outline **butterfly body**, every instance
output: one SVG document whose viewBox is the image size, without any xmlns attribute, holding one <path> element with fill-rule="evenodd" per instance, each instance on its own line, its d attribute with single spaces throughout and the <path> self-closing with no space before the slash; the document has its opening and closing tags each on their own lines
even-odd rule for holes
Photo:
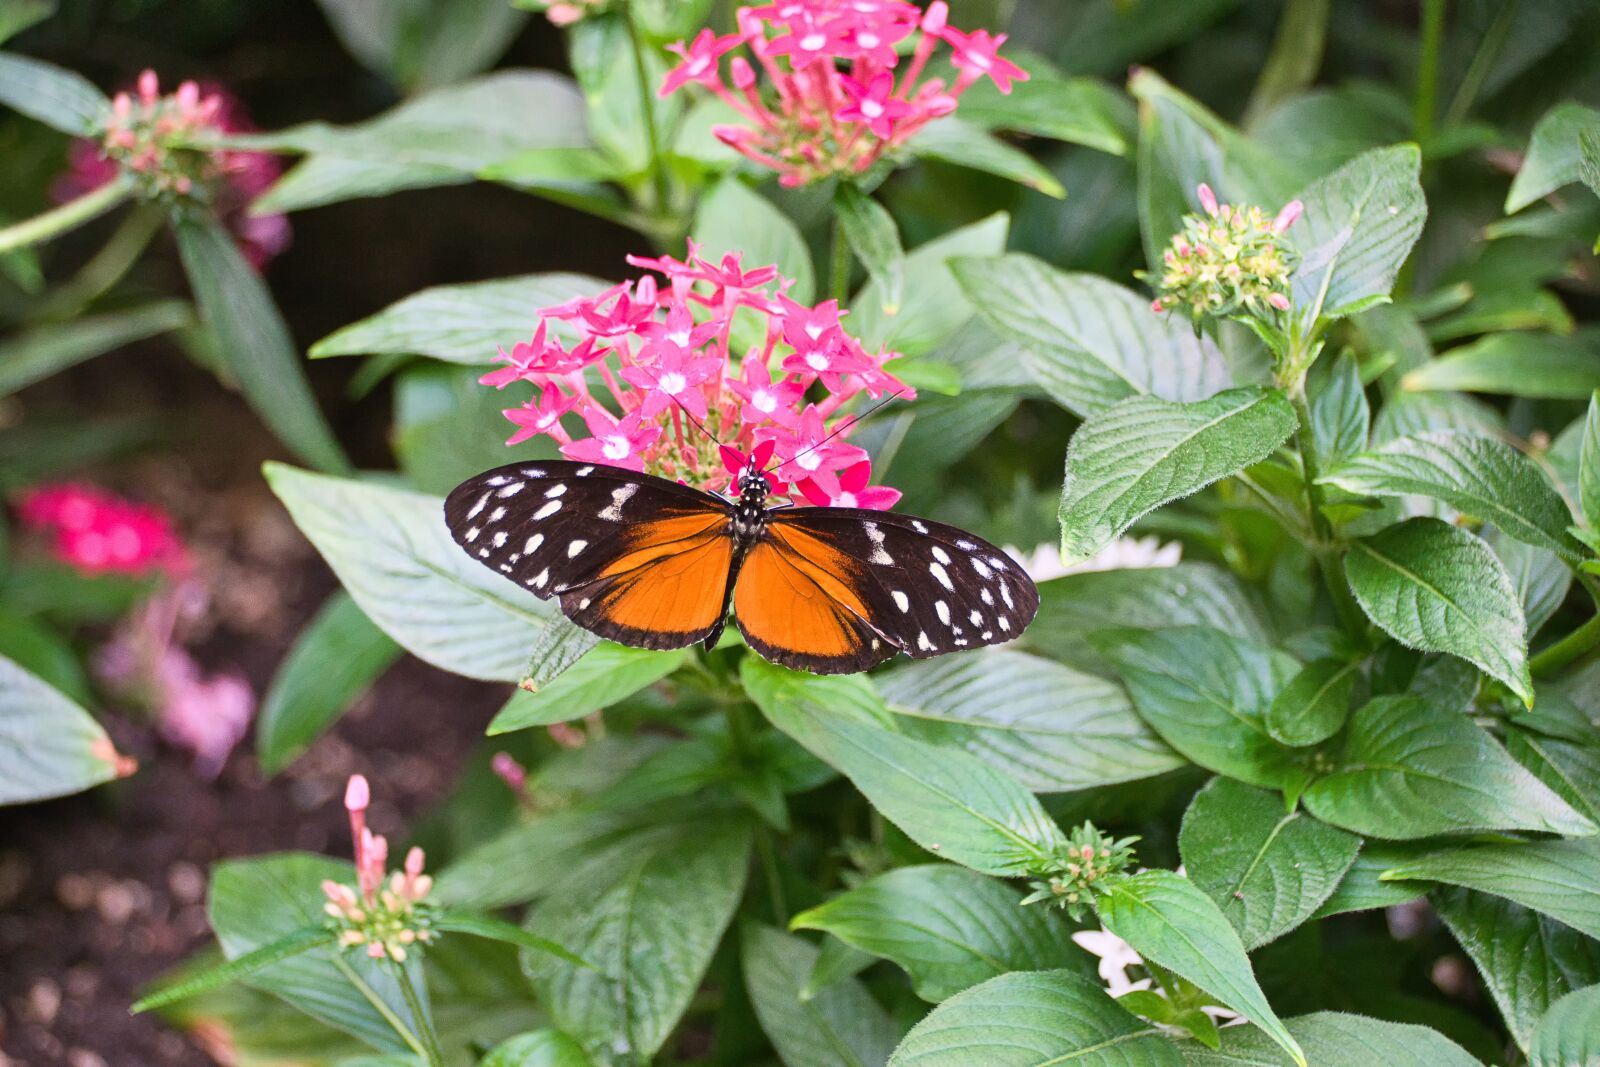
<svg viewBox="0 0 1600 1067">
<path fill-rule="evenodd" d="M 1038 592 L 1021 567 L 992 545 L 953 527 L 883 511 L 832 507 L 767 507 L 768 481 L 754 465 L 741 471 L 736 501 L 633 470 L 567 461 L 536 461 L 499 467 L 459 485 L 446 501 L 446 520 L 456 542 L 472 556 L 541 598 L 555 597 L 567 618 L 602 637 L 637 647 L 668 649 L 718 641 L 731 611 L 750 647 L 775 663 L 819 673 L 863 671 L 899 652 L 921 658 L 1008 641 L 1019 635 L 1037 610 Z"/>
</svg>

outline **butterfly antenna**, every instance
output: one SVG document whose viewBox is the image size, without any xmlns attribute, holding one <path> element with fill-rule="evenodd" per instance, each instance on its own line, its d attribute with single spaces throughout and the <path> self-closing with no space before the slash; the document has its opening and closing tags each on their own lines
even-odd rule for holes
<svg viewBox="0 0 1600 1067">
<path fill-rule="evenodd" d="M 720 445 L 720 441 L 693 415 L 676 395 L 669 394 L 669 397 L 691 424 L 701 432 L 715 444 Z"/>
<path fill-rule="evenodd" d="M 785 460 L 778 462 L 763 473 L 769 473 L 779 467 L 821 447 L 854 424 L 868 417 L 901 395 L 905 390 L 895 390 L 862 413 L 850 417 L 842 421 L 822 439 Z"/>
</svg>

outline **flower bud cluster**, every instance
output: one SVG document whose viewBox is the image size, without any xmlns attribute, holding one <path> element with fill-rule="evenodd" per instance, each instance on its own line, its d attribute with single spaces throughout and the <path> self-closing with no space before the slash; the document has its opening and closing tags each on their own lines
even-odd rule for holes
<svg viewBox="0 0 1600 1067">
<path fill-rule="evenodd" d="M 386 873 L 388 847 L 385 837 L 373 834 L 365 825 L 365 813 L 371 795 L 365 777 L 356 774 L 350 779 L 344 802 L 350 815 L 358 884 L 356 888 L 327 879 L 321 885 L 327 900 L 323 908 L 343 948 L 363 947 L 369 957 L 404 962 L 411 950 L 433 942 L 432 915 L 426 899 L 432 887 L 432 877 L 424 873 L 424 851 L 414 846 L 408 853 L 402 870 Z"/>
<path fill-rule="evenodd" d="M 1299 258 L 1284 234 L 1301 213 L 1302 203 L 1293 200 L 1270 221 L 1258 206 L 1219 204 L 1210 188 L 1203 184 L 1197 187 L 1205 215 L 1185 215 L 1182 231 L 1174 236 L 1163 257 L 1158 296 L 1151 308 L 1158 312 L 1180 309 L 1196 322 L 1207 315 L 1220 318 L 1245 317 L 1273 320 L 1291 308 L 1290 278 Z"/>
<path fill-rule="evenodd" d="M 1041 877 L 1030 882 L 1033 892 L 1021 902 L 1025 905 L 1045 901 L 1067 910 L 1074 920 L 1079 919 L 1096 894 L 1121 875 L 1134 859 L 1132 845 L 1139 837 L 1115 839 L 1103 834 L 1090 823 L 1086 822 L 1070 834 L 1066 846 L 1036 871 Z"/>
</svg>

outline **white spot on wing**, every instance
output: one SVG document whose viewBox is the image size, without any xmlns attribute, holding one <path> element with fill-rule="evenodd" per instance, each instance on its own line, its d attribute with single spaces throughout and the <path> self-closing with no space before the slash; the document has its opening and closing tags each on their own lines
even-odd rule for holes
<svg viewBox="0 0 1600 1067">
<path fill-rule="evenodd" d="M 993 572 L 990 569 L 981 559 L 973 558 L 970 562 L 975 572 L 982 578 L 987 579 L 991 577 Z"/>
<path fill-rule="evenodd" d="M 480 527 L 474 526 L 469 528 L 464 536 L 464 540 L 469 543 L 474 542 L 481 532 Z"/>
<path fill-rule="evenodd" d="M 991 640 L 993 636 L 992 631 L 983 631 L 980 636 L 982 640 L 987 641 Z"/>
<path fill-rule="evenodd" d="M 578 610 L 585 610 L 591 603 L 591 598 L 582 598 L 578 605 Z"/>
<path fill-rule="evenodd" d="M 622 521 L 622 507 L 637 491 L 639 486 L 633 483 L 629 483 L 612 490 L 612 504 L 603 509 L 598 513 L 598 517 L 610 521 Z"/>
<path fill-rule="evenodd" d="M 928 637 L 925 631 L 919 633 L 917 641 L 918 648 L 927 651 L 933 651 L 935 647 Z"/>
<path fill-rule="evenodd" d="M 488 516 L 486 521 L 493 523 L 498 522 L 505 517 L 507 509 L 503 506 L 498 506 Z"/>
<path fill-rule="evenodd" d="M 988 606 L 993 606 L 993 596 L 987 588 L 980 589 L 980 597 L 984 604 Z"/>
<path fill-rule="evenodd" d="M 467 519 L 474 519 L 485 507 L 490 497 L 491 493 L 486 491 L 478 499 L 468 513 Z"/>
<path fill-rule="evenodd" d="M 978 610 L 974 609 L 969 614 L 969 621 L 975 626 L 981 624 L 982 616 Z"/>
<path fill-rule="evenodd" d="M 1002 631 L 1010 631 L 1010 626 L 1008 618 L 1004 616 L 998 616 L 998 625 Z"/>
<path fill-rule="evenodd" d="M 569 558 L 574 558 L 584 550 L 587 546 L 588 542 L 580 539 L 572 541 L 568 547 L 567 553 Z"/>
<path fill-rule="evenodd" d="M 585 466 L 576 470 L 575 474 L 580 477 L 585 477 L 592 473 L 594 466 Z"/>
<path fill-rule="evenodd" d="M 909 612 L 910 603 L 908 598 L 904 591 L 894 590 L 891 595 L 900 611 L 903 613 Z"/>
<path fill-rule="evenodd" d="M 956 546 L 963 551 L 972 551 L 976 549 L 977 545 L 971 541 L 962 539 L 955 542 Z"/>
<path fill-rule="evenodd" d="M 493 535 L 492 542 L 495 548 L 499 548 L 504 546 L 507 540 L 507 532 L 502 530 L 497 532 Z"/>
<path fill-rule="evenodd" d="M 549 575 L 549 569 L 545 568 L 532 580 L 532 584 L 537 588 L 543 588 L 547 583 Z"/>
<path fill-rule="evenodd" d="M 502 499 L 508 498 L 513 496 L 520 492 L 525 486 L 525 482 L 513 482 L 500 489 L 496 495 Z"/>
<path fill-rule="evenodd" d="M 939 600 L 935 602 L 935 610 L 941 621 L 948 626 L 951 621 L 951 615 L 947 603 L 943 600 Z"/>
<path fill-rule="evenodd" d="M 535 534 L 528 538 L 524 546 L 524 554 L 530 555 L 535 552 L 545 539 L 543 533 Z"/>
<path fill-rule="evenodd" d="M 1001 581 L 999 585 L 1002 600 L 1008 608 L 1014 609 L 1014 603 L 1007 582 Z"/>
<path fill-rule="evenodd" d="M 929 570 L 933 577 L 944 587 L 948 590 L 954 592 L 953 584 L 943 566 L 936 562 L 929 565 Z"/>
<path fill-rule="evenodd" d="M 910 525 L 920 534 L 928 534 L 928 528 L 925 524 L 918 520 L 912 519 Z"/>
<path fill-rule="evenodd" d="M 948 565 L 951 561 L 951 557 L 940 546 L 934 545 L 931 550 L 933 556 L 939 563 Z"/>
<path fill-rule="evenodd" d="M 552 499 L 558 498 L 566 492 L 567 488 L 566 483 L 557 483 L 544 493 L 546 497 Z"/>
<path fill-rule="evenodd" d="M 562 503 L 558 500 L 550 500 L 539 508 L 533 515 L 531 519 L 538 520 L 546 518 L 560 510 Z"/>
<path fill-rule="evenodd" d="M 506 484 L 510 479 L 503 475 L 496 475 L 485 480 L 486 484 L 492 487 L 497 487 Z"/>
<path fill-rule="evenodd" d="M 525 468 L 520 471 L 524 476 L 530 479 L 541 479 L 545 477 L 545 473 L 542 469 L 532 468 Z"/>
</svg>

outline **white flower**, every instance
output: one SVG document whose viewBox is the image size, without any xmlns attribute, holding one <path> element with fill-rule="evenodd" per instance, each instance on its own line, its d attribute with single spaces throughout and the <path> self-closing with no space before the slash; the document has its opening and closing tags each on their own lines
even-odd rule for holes
<svg viewBox="0 0 1600 1067">
<path fill-rule="evenodd" d="M 1150 978 L 1134 981 L 1127 978 L 1126 967 L 1143 965 L 1143 959 L 1128 943 L 1108 931 L 1102 929 L 1077 931 L 1071 935 L 1073 941 L 1082 948 L 1099 958 L 1098 971 L 1100 978 L 1106 983 L 1111 996 L 1118 997 L 1128 992 L 1149 988 L 1151 984 Z"/>
</svg>

